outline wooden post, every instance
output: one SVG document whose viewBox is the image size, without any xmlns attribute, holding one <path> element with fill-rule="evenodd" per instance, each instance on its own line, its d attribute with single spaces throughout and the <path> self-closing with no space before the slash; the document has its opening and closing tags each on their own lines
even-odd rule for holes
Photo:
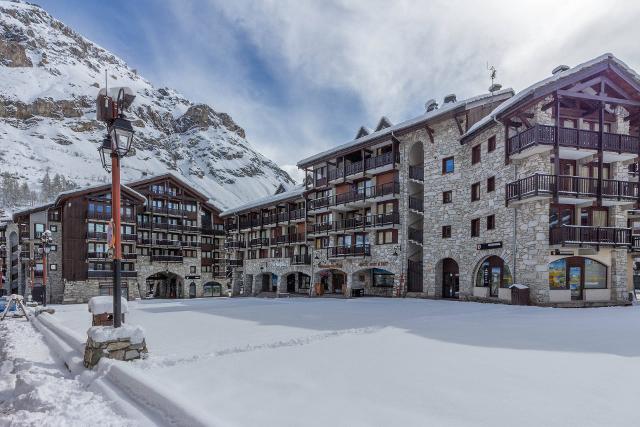
<svg viewBox="0 0 640 427">
<path fill-rule="evenodd" d="M 558 198 L 560 168 L 559 149 L 560 125 L 561 127 L 560 112 L 560 100 L 558 92 L 556 92 L 555 97 L 555 129 L 554 152 L 555 184 L 553 200 L 554 200 L 554 203 L 558 203 L 559 196 Z"/>
</svg>

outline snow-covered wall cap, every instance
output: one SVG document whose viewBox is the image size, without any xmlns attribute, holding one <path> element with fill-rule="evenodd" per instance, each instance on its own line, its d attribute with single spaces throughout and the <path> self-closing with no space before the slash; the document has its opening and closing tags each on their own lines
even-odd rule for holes
<svg viewBox="0 0 640 427">
<path fill-rule="evenodd" d="M 114 328 L 110 326 L 94 326 L 88 329 L 88 337 L 95 342 L 101 343 L 128 339 L 131 344 L 141 344 L 144 340 L 144 329 L 137 325 L 124 324 L 118 328 Z"/>
<path fill-rule="evenodd" d="M 509 94 L 514 95 L 513 88 L 507 88 L 500 91 L 492 93 L 486 93 L 462 100 L 446 104 L 441 108 L 426 112 L 416 117 L 389 127 L 385 128 L 362 137 L 337 146 L 325 151 L 301 160 L 297 164 L 298 167 L 308 166 L 315 162 L 328 157 L 335 153 L 376 139 L 386 135 L 390 135 L 394 132 L 417 125 L 418 124 L 436 119 L 458 108 L 464 107 L 470 104 Z"/>
<path fill-rule="evenodd" d="M 513 284 L 509 286 L 510 290 L 511 288 L 524 289 L 528 289 L 529 287 L 525 285 L 521 284 Z"/>
<path fill-rule="evenodd" d="M 463 141 L 468 138 L 481 129 L 488 125 L 501 114 L 533 94 L 538 90 L 550 84 L 573 75 L 585 69 L 606 61 L 612 61 L 629 74 L 640 83 L 640 76 L 626 64 L 617 58 L 611 53 L 606 53 L 593 59 L 563 71 L 560 71 L 534 84 L 519 92 L 514 96 L 499 105 L 488 115 L 474 124 L 462 137 Z"/>
<path fill-rule="evenodd" d="M 225 211 L 218 216 L 222 217 L 226 217 L 246 211 L 249 211 L 261 207 L 269 206 L 283 201 L 296 199 L 302 197 L 305 190 L 305 185 L 296 185 L 293 189 L 283 192 L 257 199 L 253 201 Z"/>
<path fill-rule="evenodd" d="M 112 314 L 113 312 L 113 296 L 97 296 L 91 298 L 88 303 L 88 310 L 94 315 L 107 313 Z M 121 313 L 123 314 L 128 313 L 128 304 L 126 298 L 121 298 Z"/>
</svg>

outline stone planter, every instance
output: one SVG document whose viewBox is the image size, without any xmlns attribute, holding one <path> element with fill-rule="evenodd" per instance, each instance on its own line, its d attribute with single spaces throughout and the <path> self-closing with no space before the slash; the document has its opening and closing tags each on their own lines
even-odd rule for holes
<svg viewBox="0 0 640 427">
<path fill-rule="evenodd" d="M 100 359 L 104 357 L 117 360 L 127 361 L 145 358 L 148 352 L 145 339 L 141 328 L 134 326 L 124 325 L 120 328 L 115 329 L 109 326 L 99 326 L 91 327 L 88 331 L 88 338 L 85 346 L 84 359 L 84 366 L 87 368 L 92 368 L 97 365 Z"/>
<path fill-rule="evenodd" d="M 474 287 L 473 290 L 473 296 L 475 297 L 484 298 L 488 298 L 489 294 L 489 287 Z"/>
</svg>

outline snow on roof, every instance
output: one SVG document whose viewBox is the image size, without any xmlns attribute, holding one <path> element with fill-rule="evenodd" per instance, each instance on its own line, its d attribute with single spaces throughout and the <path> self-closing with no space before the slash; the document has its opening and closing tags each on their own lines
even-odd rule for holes
<svg viewBox="0 0 640 427">
<path fill-rule="evenodd" d="M 63 199 L 67 196 L 82 192 L 85 192 L 99 189 L 103 187 L 110 188 L 111 184 L 106 183 L 104 184 L 98 184 L 81 188 L 72 189 L 59 193 L 54 204 L 58 205 L 57 204 Z M 147 200 L 143 195 L 124 184 L 121 186 L 142 200 Z"/>
<path fill-rule="evenodd" d="M 305 190 L 305 185 L 298 185 L 292 189 L 284 192 L 275 194 L 254 200 L 254 201 L 247 203 L 225 211 L 220 214 L 220 217 L 224 217 L 239 213 L 243 211 L 250 210 L 259 207 L 271 205 L 282 201 L 301 197 Z"/>
<path fill-rule="evenodd" d="M 578 72 L 610 59 L 640 82 L 640 76 L 633 70 L 623 62 L 617 58 L 611 53 L 606 53 L 595 58 L 571 68 L 556 73 L 534 84 L 519 92 L 514 96 L 500 104 L 488 115 L 476 123 L 463 135 L 462 139 L 467 138 L 493 121 L 495 117 L 518 103 L 527 97 L 534 94 L 535 91 L 549 84 L 570 76 Z"/>
<path fill-rule="evenodd" d="M 45 204 L 41 204 L 33 206 L 29 208 L 14 212 L 13 216 L 17 216 L 29 214 L 47 209 L 52 206 L 53 206 L 53 203 L 43 203 Z"/>
<path fill-rule="evenodd" d="M 317 161 L 339 151 L 373 140 L 387 134 L 390 134 L 396 131 L 413 126 L 421 122 L 435 119 L 458 108 L 463 107 L 469 104 L 497 96 L 499 96 L 514 92 L 512 88 L 508 88 L 492 93 L 485 93 L 463 100 L 446 104 L 441 108 L 426 112 L 419 116 L 377 131 L 362 137 L 337 146 L 330 149 L 301 160 L 297 164 L 299 168 L 302 165 L 308 165 L 313 162 Z"/>
</svg>

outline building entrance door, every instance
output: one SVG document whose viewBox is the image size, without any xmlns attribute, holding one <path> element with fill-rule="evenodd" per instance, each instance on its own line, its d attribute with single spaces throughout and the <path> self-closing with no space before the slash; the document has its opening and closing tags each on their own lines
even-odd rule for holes
<svg viewBox="0 0 640 427">
<path fill-rule="evenodd" d="M 583 282 L 584 272 L 582 263 L 578 260 L 576 260 L 569 258 L 567 263 L 568 277 L 568 282 L 569 288 L 571 292 L 571 296 L 572 300 L 578 300 L 582 299 L 583 286 Z"/>
<path fill-rule="evenodd" d="M 443 298 L 458 298 L 459 294 L 459 271 L 458 266 L 456 261 L 450 258 L 447 258 L 443 260 L 442 270 L 443 268 L 442 287 L 442 294 Z"/>
<path fill-rule="evenodd" d="M 295 293 L 295 283 L 296 275 L 294 274 L 289 274 L 291 275 L 287 276 L 287 292 L 290 293 Z"/>
</svg>

